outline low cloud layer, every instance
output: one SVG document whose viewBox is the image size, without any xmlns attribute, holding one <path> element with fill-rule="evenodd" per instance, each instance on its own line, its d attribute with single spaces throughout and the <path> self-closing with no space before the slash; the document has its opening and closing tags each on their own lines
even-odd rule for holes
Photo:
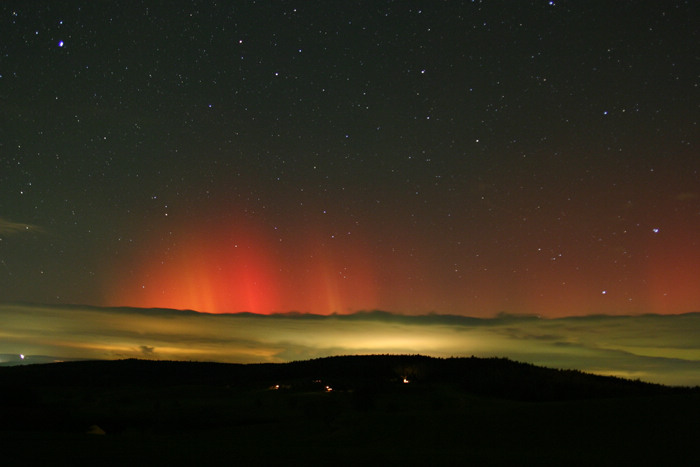
<svg viewBox="0 0 700 467">
<path fill-rule="evenodd" d="M 489 320 L 449 315 L 408 316 L 381 312 L 361 312 L 353 314 L 325 316 L 302 314 L 258 315 L 248 313 L 213 315 L 180 310 L 21 305 L 0 305 L 0 365 L 74 359 L 106 359 L 135 358 L 229 362 L 236 363 L 281 362 L 347 354 L 421 354 L 439 357 L 461 356 L 500 357 L 557 368 L 565 368 L 676 385 L 700 385 L 700 313 L 678 315 L 594 316 L 551 319 L 504 315 Z"/>
</svg>

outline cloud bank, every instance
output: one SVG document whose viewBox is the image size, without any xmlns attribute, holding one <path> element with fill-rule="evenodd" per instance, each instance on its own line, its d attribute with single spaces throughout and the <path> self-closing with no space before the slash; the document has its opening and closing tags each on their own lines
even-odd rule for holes
<svg viewBox="0 0 700 467">
<path fill-rule="evenodd" d="M 547 319 L 525 316 L 502 315 L 488 319 L 436 314 L 409 316 L 378 311 L 328 316 L 301 314 L 258 315 L 249 313 L 218 315 L 166 309 L 112 308 L 0 304 L 0 361 L 1 365 L 75 359 L 106 359 L 135 358 L 229 362 L 235 363 L 283 362 L 335 355 L 360 354 L 421 354 L 439 357 L 462 356 L 501 357 L 550 367 L 572 369 L 675 385 L 700 385 L 700 314 L 623 316 L 594 316 Z"/>
</svg>

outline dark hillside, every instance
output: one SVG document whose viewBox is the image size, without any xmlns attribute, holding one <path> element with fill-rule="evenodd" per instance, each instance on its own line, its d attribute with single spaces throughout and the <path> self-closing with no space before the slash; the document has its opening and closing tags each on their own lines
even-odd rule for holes
<svg viewBox="0 0 700 467">
<path fill-rule="evenodd" d="M 556 370 L 499 358 L 457 358 L 441 359 L 422 356 L 372 355 L 368 356 L 341 356 L 279 364 L 222 364 L 218 363 L 135 360 L 65 362 L 0 368 L 0 389 L 8 385 L 114 387 L 129 385 L 163 386 L 172 385 L 222 385 L 245 388 L 267 387 L 272 384 L 289 383 L 299 386 L 308 381 L 325 380 L 340 389 L 352 390 L 358 387 L 394 385 L 405 378 L 417 385 L 436 384 L 449 384 L 466 392 L 484 396 L 518 400 L 543 401 L 638 395 L 651 395 L 687 392 L 689 388 L 677 388 L 613 377 L 593 375 L 574 370 Z"/>
<path fill-rule="evenodd" d="M 283 364 L 241 365 L 137 360 L 72 362 L 0 368 L 0 437 L 3 443 L 3 465 L 32 465 L 81 464 L 122 465 L 129 463 L 160 465 L 222 464 L 231 465 L 355 465 L 359 463 L 392 465 L 680 465 L 697 458 L 694 446 L 700 434 L 700 396 L 697 388 L 677 388 L 576 372 L 549 369 L 502 359 L 459 358 L 439 359 L 420 356 L 375 355 L 334 357 Z"/>
</svg>

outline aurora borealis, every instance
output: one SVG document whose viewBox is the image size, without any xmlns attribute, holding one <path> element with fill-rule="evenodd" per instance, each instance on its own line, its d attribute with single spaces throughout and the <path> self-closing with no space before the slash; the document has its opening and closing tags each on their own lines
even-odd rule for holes
<svg viewBox="0 0 700 467">
<path fill-rule="evenodd" d="M 61 306 L 168 308 L 211 313 L 306 313 L 325 315 L 382 310 L 398 316 L 435 314 L 491 318 L 502 312 L 550 319 L 595 315 L 687 314 L 700 310 L 700 161 L 698 154 L 697 4 L 687 1 L 526 1 L 392 2 L 100 2 L 2 1 L 0 16 L 0 302 Z"/>
</svg>

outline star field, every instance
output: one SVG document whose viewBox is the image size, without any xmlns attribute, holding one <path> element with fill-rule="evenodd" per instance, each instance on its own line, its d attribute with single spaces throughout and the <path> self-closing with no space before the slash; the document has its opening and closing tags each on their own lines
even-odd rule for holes
<svg viewBox="0 0 700 467">
<path fill-rule="evenodd" d="M 678 313 L 700 310 L 700 160 L 698 154 L 697 6 L 692 2 L 584 2 L 562 1 L 484 2 L 218 2 L 8 2 L 0 4 L 0 121 L 0 301 L 185 308 L 213 312 L 280 312 L 293 310 L 323 314 L 378 309 L 411 314 L 432 312 L 488 317 L 502 311 L 543 315 Z"/>
</svg>

